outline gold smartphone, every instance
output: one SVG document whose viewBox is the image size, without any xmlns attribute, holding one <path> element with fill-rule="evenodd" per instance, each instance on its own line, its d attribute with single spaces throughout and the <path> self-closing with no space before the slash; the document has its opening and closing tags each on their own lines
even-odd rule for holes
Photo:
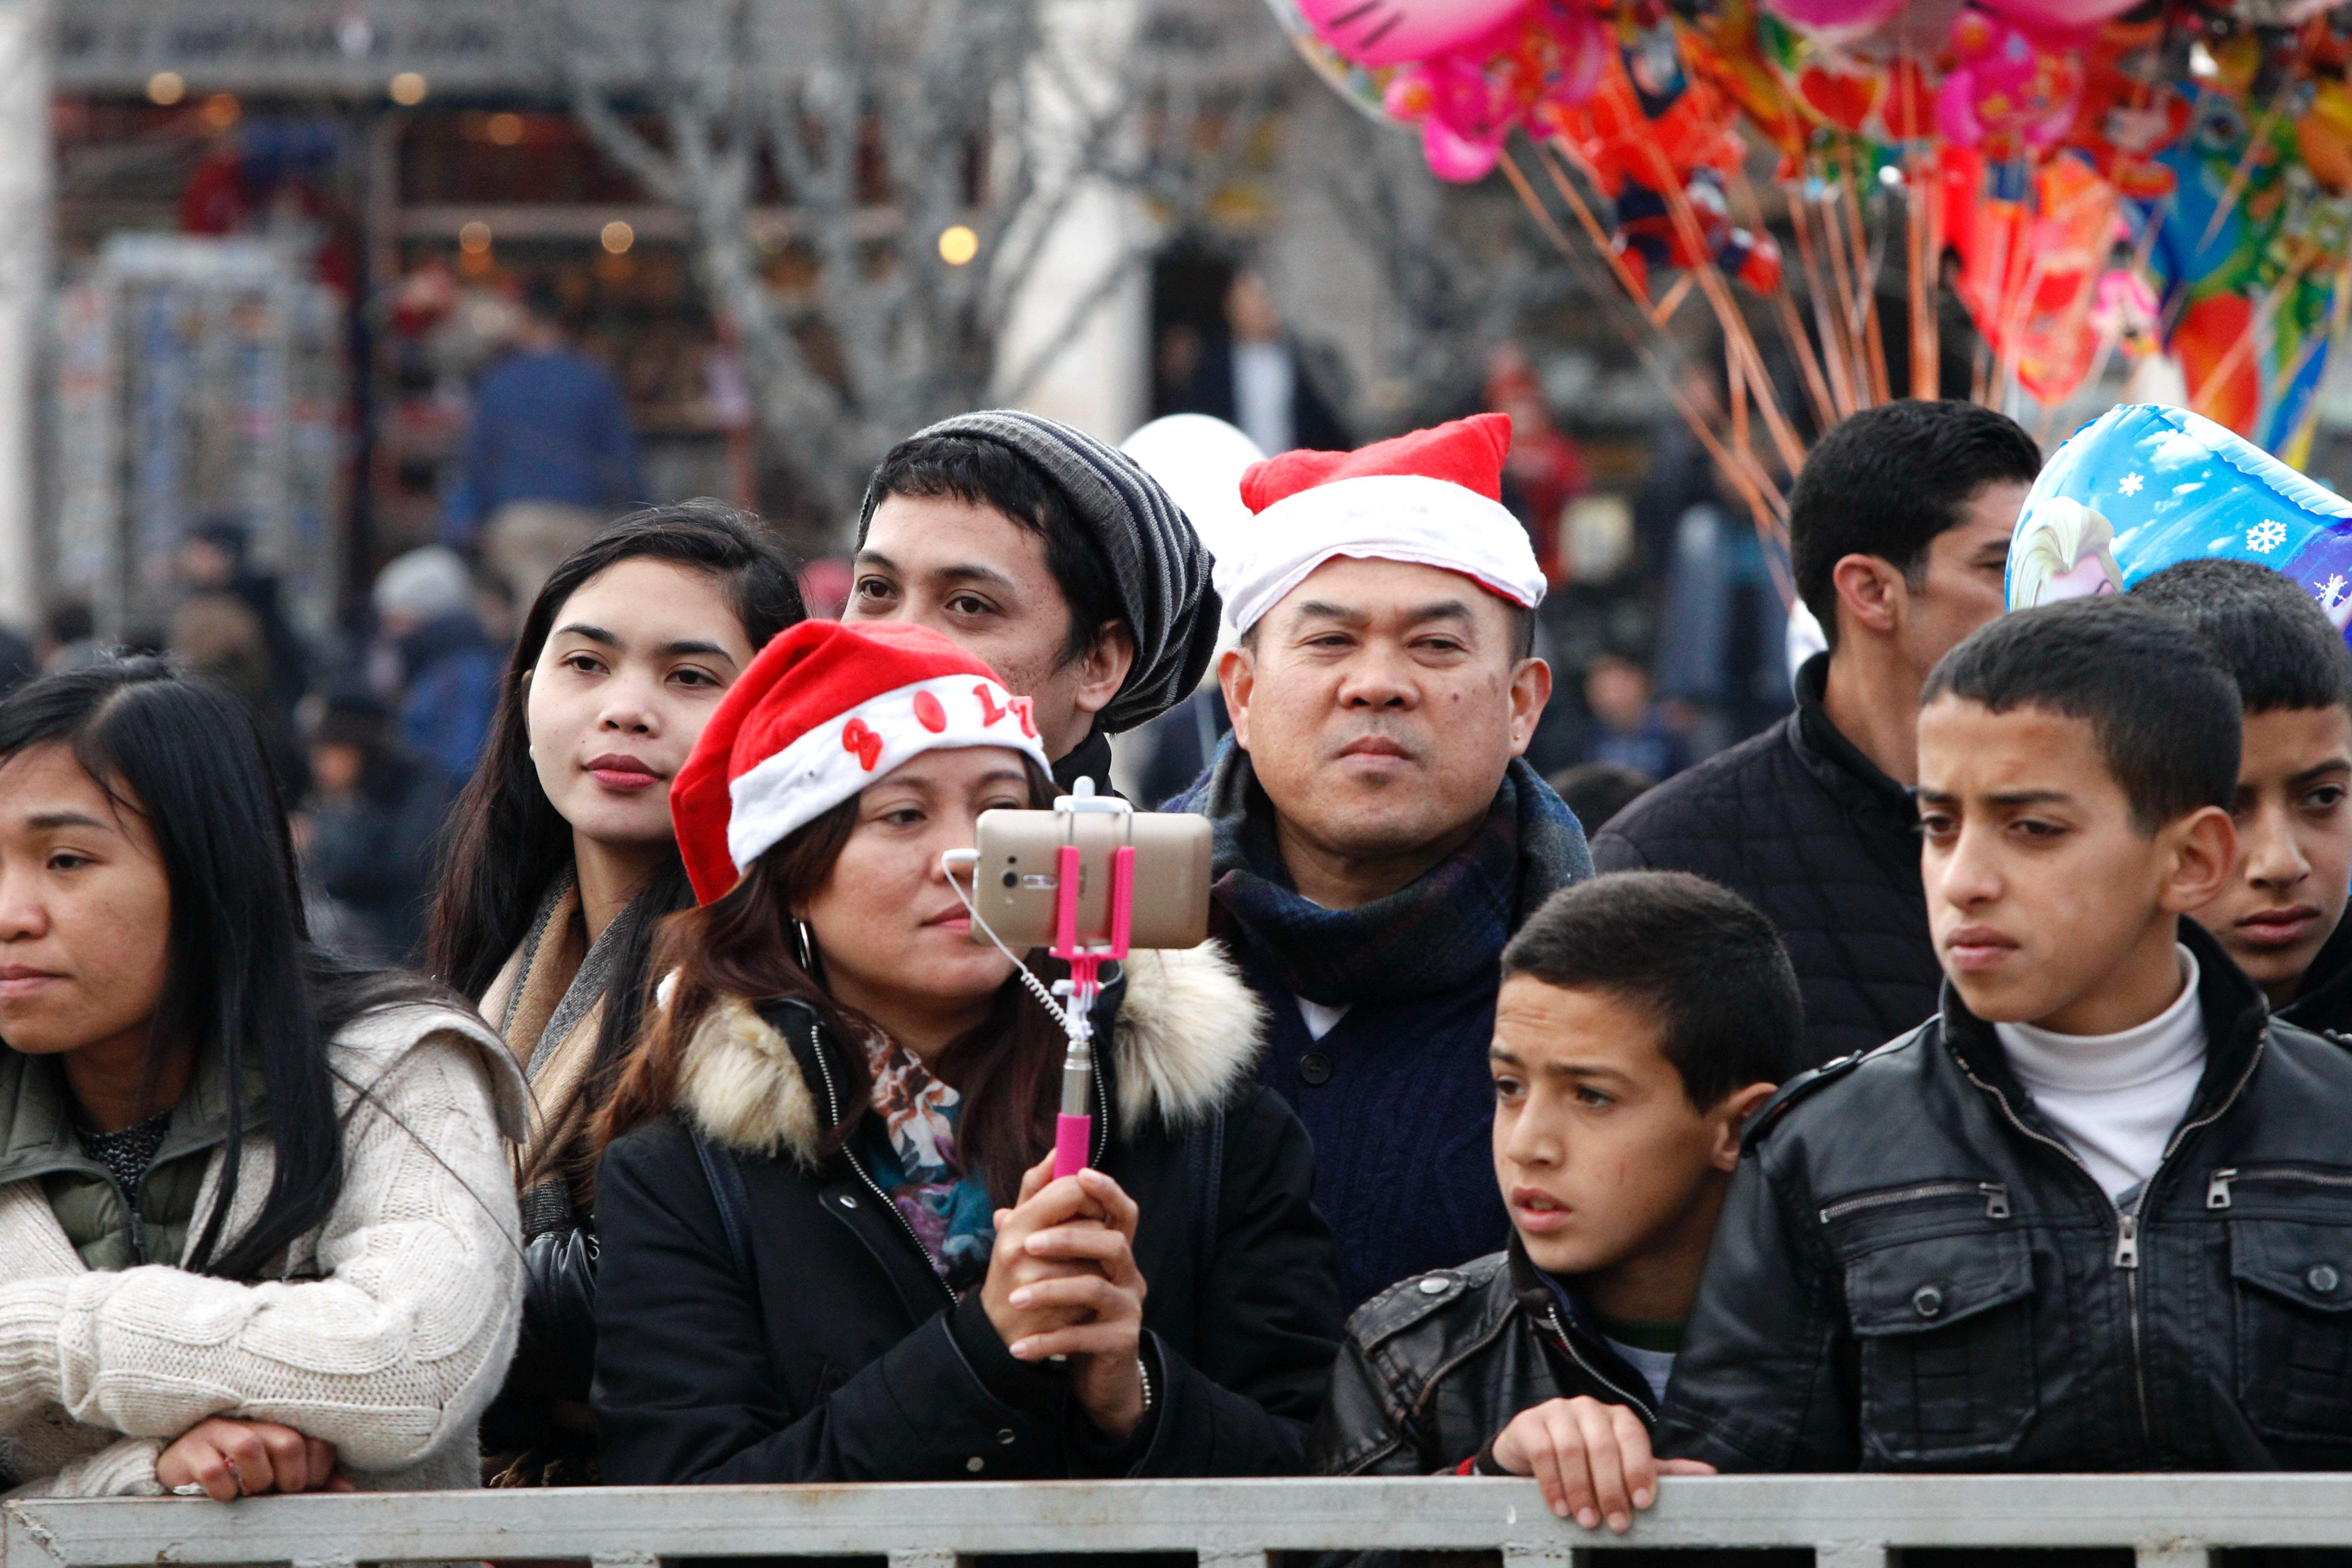
<svg viewBox="0 0 2352 1568">
<path fill-rule="evenodd" d="M 1066 843 L 1078 847 L 1079 855 L 1078 938 L 1084 943 L 1105 943 L 1110 940 L 1109 905 L 1113 851 L 1129 844 L 1135 848 L 1129 945 L 1137 950 L 1196 947 L 1207 935 L 1211 858 L 1211 824 L 1196 814 L 991 809 L 978 817 L 975 900 L 981 917 L 1000 940 L 1016 952 L 1053 944 L 1060 885 L 1058 851 Z M 975 924 L 971 940 L 985 944 L 989 938 Z"/>
</svg>

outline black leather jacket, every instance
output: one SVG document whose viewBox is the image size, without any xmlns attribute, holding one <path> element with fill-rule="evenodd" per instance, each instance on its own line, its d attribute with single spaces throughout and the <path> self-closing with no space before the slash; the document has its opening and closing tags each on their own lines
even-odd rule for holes
<svg viewBox="0 0 2352 1568">
<path fill-rule="evenodd" d="M 2277 1016 L 2313 1032 L 2338 1036 L 2340 1044 L 2352 1039 L 2352 919 L 2339 919 L 2337 925 L 2307 970 L 2301 993 L 2293 1001 L 2277 1010 Z"/>
<path fill-rule="evenodd" d="M 2209 1060 L 2192 1103 L 2131 1215 L 2122 1214 L 2030 1101 L 1992 1033 L 1947 988 L 1938 1017 L 1895 1042 L 1794 1079 L 1751 1125 L 1658 1428 L 1659 1450 L 1736 1471 L 2210 1470 L 2352 1467 L 2352 1052 L 2268 1016 L 2261 995 L 2202 931 L 2184 921 L 2182 938 L 2198 955 Z"/>
<path fill-rule="evenodd" d="M 1553 1289 L 1528 1261 L 1514 1237 L 1506 1251 L 1404 1280 L 1370 1300 L 1352 1314 L 1310 1450 L 1310 1463 L 1321 1474 L 1424 1475 L 1454 1470 L 1471 1458 L 1488 1459 L 1487 1446 L 1517 1413 L 1551 1399 L 1583 1394 L 1633 1408 L 1646 1423 L 1655 1415 L 1649 1384 L 1607 1345 L 1573 1295 Z"/>
</svg>

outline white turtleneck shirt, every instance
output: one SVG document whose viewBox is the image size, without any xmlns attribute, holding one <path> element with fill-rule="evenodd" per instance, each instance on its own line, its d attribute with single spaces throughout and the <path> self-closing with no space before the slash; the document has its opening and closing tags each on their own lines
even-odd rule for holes
<svg viewBox="0 0 2352 1568">
<path fill-rule="evenodd" d="M 2198 999 L 2199 966 L 2195 956 L 2182 946 L 2178 949 L 2184 982 L 2179 997 L 2159 1016 L 2134 1028 L 2105 1036 L 2067 1036 L 2022 1023 L 1993 1026 L 2011 1068 L 2043 1116 L 2053 1125 L 2112 1200 L 2120 1200 L 2153 1174 L 2168 1139 L 2186 1113 L 2204 1068 L 2208 1045 Z"/>
</svg>

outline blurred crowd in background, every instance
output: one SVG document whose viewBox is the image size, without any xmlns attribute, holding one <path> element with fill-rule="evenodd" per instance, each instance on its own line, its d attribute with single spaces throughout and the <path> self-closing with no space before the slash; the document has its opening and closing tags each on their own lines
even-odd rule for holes
<svg viewBox="0 0 2352 1568">
<path fill-rule="evenodd" d="M 238 693 L 259 720 L 296 817 L 314 924 L 335 945 L 374 961 L 406 962 L 415 954 L 438 829 L 484 742 L 516 616 L 558 560 L 646 497 L 627 404 L 610 368 L 567 333 L 561 301 L 541 289 L 519 299 L 502 346 L 478 372 L 460 464 L 444 499 L 440 539 L 394 556 L 377 572 L 360 614 L 322 640 L 301 636 L 236 521 L 208 521 L 187 532 L 173 556 L 169 616 L 101 645 L 89 603 L 54 601 L 37 628 L 0 629 L 0 684 L 95 660 L 114 646 L 164 652 Z M 1538 650 L 1555 668 L 1554 695 L 1528 753 L 1592 832 L 1644 788 L 1770 723 L 1790 708 L 1785 617 L 1766 546 L 1678 421 L 1657 431 L 1647 472 L 1633 485 L 1601 490 L 1524 351 L 1508 342 L 1490 350 L 1480 405 L 1513 417 L 1504 500 L 1526 526 L 1554 585 L 1539 614 Z M 1155 413 L 1202 412 L 1233 422 L 1264 449 L 1350 447 L 1357 439 L 1325 395 L 1328 353 L 1286 331 L 1260 274 L 1238 268 L 1223 301 L 1226 330 L 1203 334 L 1181 322 L 1162 331 Z M 1157 804 L 1190 785 L 1229 726 L 1213 675 L 1196 698 L 1117 742 L 1116 771 L 1131 794 Z M 802 590 L 814 616 L 836 616 L 851 590 L 847 559 L 821 553 L 803 563 Z"/>
</svg>

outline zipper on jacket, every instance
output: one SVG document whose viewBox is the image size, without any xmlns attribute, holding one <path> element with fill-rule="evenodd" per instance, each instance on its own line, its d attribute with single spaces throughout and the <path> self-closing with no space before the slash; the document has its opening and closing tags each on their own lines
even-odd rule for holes
<svg viewBox="0 0 2352 1568">
<path fill-rule="evenodd" d="M 2137 1216 L 2118 1213 L 2117 1242 L 2114 1256 L 2116 1268 L 2126 1271 L 2127 1312 L 2133 1363 L 2133 1384 L 2144 1448 L 2154 1449 L 2153 1424 L 2147 1387 L 2141 1342 Z M 2004 1094 L 1962 1063 L 1964 1076 L 1996 1103 L 2005 1120 L 2019 1134 L 2053 1149 L 2080 1171 L 2112 1210 L 2113 1201 L 2078 1154 L 2062 1141 L 2030 1128 L 2019 1117 Z"/>
<path fill-rule="evenodd" d="M 2215 1169 L 2209 1175 L 2205 1206 L 2214 1211 L 2231 1207 L 2233 1184 L 2240 1181 L 2277 1181 L 2340 1188 L 2352 1188 L 2352 1173 L 2325 1173 L 2294 1166 L 2275 1165 L 2242 1168 L 2233 1167 Z"/>
<path fill-rule="evenodd" d="M 1945 1196 L 1980 1195 L 1984 1198 L 1986 1218 L 2008 1218 L 2011 1215 L 2007 1185 L 2000 1183 L 1954 1180 L 1926 1183 L 1891 1191 L 1865 1194 L 1843 1199 L 1820 1209 L 1820 1221 L 1826 1225 L 1845 1215 L 1890 1205 L 1913 1203 Z"/>
<path fill-rule="evenodd" d="M 1549 1321 L 1557 1340 L 1566 1352 L 1585 1373 L 1643 1415 L 1647 1424 L 1654 1428 L 1659 1415 L 1651 1399 L 1627 1390 L 1599 1369 L 1582 1353 L 1564 1327 L 1555 1304 L 1549 1313 Z"/>
<path fill-rule="evenodd" d="M 2114 1267 L 2125 1273 L 2135 1388 L 2144 1447 L 2154 1449 L 2153 1424 L 2147 1385 L 2142 1339 L 2137 1214 L 2118 1212 Z M 2168 1163 L 2188 1135 L 2217 1121 L 2231 1108 L 2248 1085 L 2267 1045 L 2267 1029 L 2258 1036 L 2244 1069 L 2221 1100 L 2206 1115 L 2177 1128 L 2160 1155 L 2157 1165 L 2141 1186 L 2142 1202 L 2151 1194 Z M 2002 1093 L 1960 1062 L 1964 1076 L 1994 1100 L 2007 1121 L 2020 1133 L 2054 1149 L 2073 1163 L 2107 1197 L 2084 1162 L 2063 1142 L 2027 1128 Z M 2208 1203 L 2211 1204 L 2212 1189 L 2209 1182 Z"/>
<path fill-rule="evenodd" d="M 919 1257 L 926 1274 L 934 1281 L 951 1307 L 959 1301 L 954 1293 L 939 1276 L 910 1222 L 886 1195 L 853 1152 L 844 1148 L 843 1154 L 845 1163 L 882 1208 L 892 1215 Z M 829 1123 L 837 1127 L 840 1123 L 840 1104 L 835 1081 L 825 1057 L 823 1042 L 812 1031 L 811 1047 L 826 1093 Z"/>
</svg>

